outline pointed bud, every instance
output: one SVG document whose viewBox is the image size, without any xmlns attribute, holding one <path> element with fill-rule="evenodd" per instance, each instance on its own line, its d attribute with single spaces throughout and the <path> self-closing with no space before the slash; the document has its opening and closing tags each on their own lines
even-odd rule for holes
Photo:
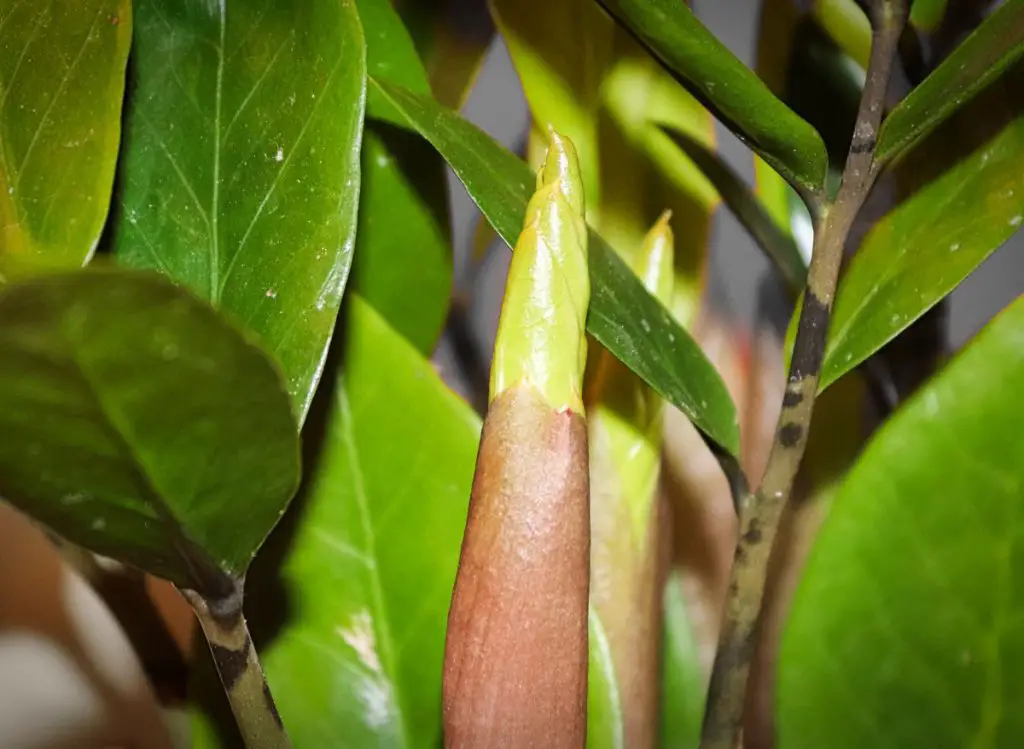
<svg viewBox="0 0 1024 749">
<path fill-rule="evenodd" d="M 550 147 L 512 259 L 495 347 L 489 407 L 482 434 L 464 539 L 448 622 L 443 683 L 444 739 L 446 749 L 532 748 L 581 749 L 585 743 L 588 646 L 589 546 L 589 481 L 587 435 L 581 396 L 586 351 L 585 320 L 590 297 L 582 191 L 575 153 L 570 141 L 552 133 Z"/>
</svg>

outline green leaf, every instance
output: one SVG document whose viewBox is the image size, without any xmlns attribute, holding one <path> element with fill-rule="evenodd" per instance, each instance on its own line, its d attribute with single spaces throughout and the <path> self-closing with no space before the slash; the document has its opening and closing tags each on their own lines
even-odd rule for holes
<svg viewBox="0 0 1024 749">
<path fill-rule="evenodd" d="M 301 421 L 315 391 L 349 271 L 355 230 L 359 187 L 359 158 L 365 85 L 365 50 L 353 0 L 297 0 L 283 5 L 272 0 L 233 0 L 230 15 L 223 4 L 184 0 L 140 0 L 135 4 L 136 28 L 132 72 L 136 84 L 129 96 L 121 176 L 122 192 L 114 229 L 114 250 L 121 265 L 159 270 L 208 300 L 255 333 L 281 364 Z"/>
<path fill-rule="evenodd" d="M 1018 86 L 1024 77 L 1018 76 L 1004 87 L 995 88 L 935 135 L 936 141 L 923 147 L 919 164 L 907 164 L 907 170 L 914 166 L 927 180 L 927 171 L 953 161 L 947 169 L 904 200 L 872 228 L 841 281 L 837 295 L 822 374 L 822 388 L 830 384 L 872 355 L 949 293 L 985 259 L 1016 232 L 1024 219 L 1024 174 L 1020 167 L 1024 152 L 1024 112 Z M 997 131 L 970 152 L 977 139 L 976 127 Z M 1018 113 L 999 129 L 1008 102 Z"/>
<path fill-rule="evenodd" d="M 1015 708 L 1023 697 L 1018 675 L 1024 667 L 1024 641 L 1019 623 L 1024 619 L 1024 561 L 1018 541 L 1024 528 L 1024 441 L 1018 439 L 1024 408 L 1019 392 L 1024 373 L 1024 299 L 1019 299 L 993 321 L 962 354 L 911 399 L 876 435 L 838 490 L 796 591 L 781 647 L 778 704 L 779 746 L 783 749 L 826 747 L 837 749 L 872 746 L 950 748 L 1020 746 L 1024 741 L 1024 722 Z"/>
<path fill-rule="evenodd" d="M 686 134 L 672 127 L 662 126 L 675 142 L 698 166 L 715 187 L 725 203 L 771 261 L 782 279 L 795 296 L 802 290 L 806 282 L 807 268 L 798 248 L 787 228 L 780 227 L 765 206 L 740 177 L 715 153 Z"/>
<path fill-rule="evenodd" d="M 444 322 L 452 284 L 452 265 L 448 221 L 447 184 L 443 161 L 423 139 L 378 122 L 367 123 L 362 148 L 362 183 L 353 277 L 353 287 L 383 315 L 393 326 L 424 353 L 431 352 Z M 409 36 L 388 0 L 356 0 L 367 46 L 367 71 L 420 93 L 430 94 L 428 78 Z M 372 89 L 367 91 L 367 108 L 385 109 L 391 105 Z"/>
<path fill-rule="evenodd" d="M 352 284 L 398 331 L 424 353 L 432 352 L 445 321 L 452 284 L 452 256 L 447 219 L 448 215 L 447 186 L 444 163 L 428 144 L 415 135 L 379 122 L 368 122 L 365 128 L 362 155 L 362 189 Z"/>
<path fill-rule="evenodd" d="M 875 157 L 882 162 L 890 161 L 910 148 L 1006 70 L 1024 54 L 1024 0 L 1009 0 L 998 8 L 933 72 L 902 101 L 886 118 L 879 134 Z"/>
<path fill-rule="evenodd" d="M 691 337 L 675 323 L 666 309 L 646 291 L 633 272 L 592 230 L 589 241 L 591 284 L 591 300 L 587 326 L 588 332 L 667 400 L 684 412 L 702 432 L 729 452 L 735 453 L 739 442 L 735 409 L 722 381 Z M 421 135 L 431 142 L 453 169 L 484 214 L 509 246 L 513 247 L 521 229 L 527 203 L 534 188 L 534 177 L 528 166 L 473 125 L 432 100 L 371 77 L 369 85 L 378 87 Z"/>
<path fill-rule="evenodd" d="M 326 433 L 305 492 L 296 502 L 295 537 L 270 539 L 268 550 L 280 542 L 288 544 L 282 574 L 289 605 L 287 620 L 261 658 L 282 716 L 297 749 L 329 747 L 438 747 L 441 728 L 441 679 L 447 615 L 457 567 L 481 423 L 469 407 L 446 388 L 429 363 L 355 293 L 346 304 L 341 369 L 327 417 Z M 206 729 L 195 749 L 216 745 Z M 259 603 L 254 601 L 253 628 L 260 626 Z"/>
<path fill-rule="evenodd" d="M 946 12 L 947 0 L 914 0 L 911 7 L 910 20 L 913 25 L 922 31 L 931 32 L 938 28 Z"/>
<path fill-rule="evenodd" d="M 704 711 L 706 684 L 701 668 L 697 646 L 686 610 L 680 572 L 674 571 L 669 575 L 664 594 L 664 618 L 661 689 L 660 728 L 658 746 L 662 749 L 695 749 L 699 744 L 700 732 Z"/>
<path fill-rule="evenodd" d="M 0 280 L 36 269 L 82 266 L 92 256 L 107 216 L 119 143 L 126 63 L 131 39 L 131 4 L 129 0 L 77 0 L 73 2 L 0 0 L 0 243 Z"/>
<path fill-rule="evenodd" d="M 596 611 L 591 607 L 588 616 L 589 634 L 587 725 L 586 749 L 622 749 L 625 745 L 623 718 L 618 685 L 610 645 L 606 631 Z"/>
<path fill-rule="evenodd" d="M 823 190 L 827 166 L 827 156 L 824 144 L 816 131 L 770 92 L 765 84 L 704 27 L 685 3 L 675 0 L 598 0 L 606 9 L 635 33 L 640 41 L 673 72 L 703 101 L 711 105 L 723 122 L 797 188 L 812 193 Z"/>
<path fill-rule="evenodd" d="M 225 582 L 224 574 L 240 577 L 295 492 L 300 475 L 297 428 L 279 372 L 262 350 L 225 322 L 211 307 L 155 274 L 106 269 L 91 269 L 42 277 L 7 287 L 0 295 L 0 495 L 74 543 L 208 594 Z"/>
</svg>

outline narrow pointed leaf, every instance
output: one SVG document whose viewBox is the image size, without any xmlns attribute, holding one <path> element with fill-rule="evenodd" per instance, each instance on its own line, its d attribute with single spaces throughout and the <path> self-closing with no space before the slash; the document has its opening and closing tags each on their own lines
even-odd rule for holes
<svg viewBox="0 0 1024 749">
<path fill-rule="evenodd" d="M 778 736 L 781 749 L 887 746 L 949 748 L 969 746 L 1012 747 L 1024 743 L 1024 720 L 1014 707 L 1022 698 L 1021 682 L 1013 676 L 1024 668 L 1024 591 L 1017 583 L 1024 575 L 1024 559 L 1018 542 L 1024 526 L 1024 442 L 1018 438 L 1024 407 L 1018 391 L 1024 374 L 1024 299 L 1019 299 L 995 319 L 962 354 L 912 398 L 875 437 L 840 486 L 807 563 L 791 609 L 782 643 L 778 703 Z"/>
<path fill-rule="evenodd" d="M 359 186 L 359 157 L 365 84 L 365 50 L 353 0 L 299 0 L 285 6 L 269 0 L 238 0 L 230 5 L 192 0 L 142 0 L 136 3 L 136 32 L 121 173 L 122 193 L 115 221 L 114 252 L 121 265 L 158 270 L 181 282 L 256 334 L 281 364 L 300 419 L 304 417 L 317 382 L 348 275 L 354 238 Z"/>
<path fill-rule="evenodd" d="M 340 746 L 436 749 L 440 740 L 441 677 L 446 621 L 459 555 L 481 423 L 468 406 L 447 389 L 428 362 L 355 293 L 346 305 L 340 374 L 327 417 L 326 434 L 304 495 L 296 501 L 295 536 L 271 539 L 267 548 L 284 547 L 283 580 L 290 605 L 287 621 L 261 657 L 283 719 L 297 749 Z M 250 618 L 254 628 L 279 615 L 254 601 Z M 195 749 L 218 746 L 208 728 L 201 731 Z M 275 578 L 279 571 L 256 564 L 252 586 L 259 590 L 261 572 Z"/>
<path fill-rule="evenodd" d="M 426 354 L 432 350 L 445 320 L 452 283 L 452 264 L 448 222 L 447 182 L 442 158 L 417 136 L 379 122 L 367 123 L 362 146 L 360 208 L 352 281 L 355 289 L 385 317 L 391 325 Z M 368 72 L 429 96 L 428 78 L 406 30 L 388 0 L 356 0 L 366 40 Z M 366 105 L 386 108 L 387 102 Z"/>
<path fill-rule="evenodd" d="M 801 291 L 806 281 L 807 267 L 796 244 L 787 230 L 779 226 L 759 199 L 733 170 L 716 154 L 680 131 L 669 127 L 662 127 L 701 169 L 715 187 L 725 203 L 751 235 L 773 264 L 776 271 L 794 295 Z"/>
<path fill-rule="evenodd" d="M 93 0 L 24 2 L 4 0 L 0 3 L 0 245 L 0 280 L 37 269 L 81 266 L 92 256 L 107 216 L 119 144 L 126 63 L 131 40 L 131 3 L 127 0 Z"/>
<path fill-rule="evenodd" d="M 210 594 L 229 576 L 242 576 L 252 557 L 291 499 L 300 478 L 297 428 L 279 372 L 263 351 L 224 321 L 211 307 L 155 274 L 99 269 L 49 276 L 9 286 L 0 295 L 0 495 L 78 545 Z"/>
<path fill-rule="evenodd" d="M 890 161 L 913 146 L 1024 55 L 1024 0 L 1008 0 L 998 8 L 933 72 L 902 101 L 886 118 L 879 134 L 876 153 L 881 162 Z"/>
<path fill-rule="evenodd" d="M 599 0 L 609 13 L 632 30 L 639 40 L 691 90 L 710 105 L 727 126 L 792 183 L 803 191 L 815 192 L 823 188 L 827 166 L 827 156 L 824 144 L 816 131 L 770 92 L 764 83 L 703 26 L 686 4 L 678 0 Z"/>
<path fill-rule="evenodd" d="M 720 378 L 690 336 L 674 322 L 668 311 L 644 289 L 632 270 L 591 229 L 590 244 L 591 301 L 586 330 L 666 399 L 689 416 L 698 428 L 729 452 L 737 451 L 738 437 L 735 409 Z M 535 179 L 528 166 L 472 124 L 427 98 L 372 78 L 369 85 L 379 87 L 407 120 L 407 125 L 417 130 L 445 157 L 486 217 L 511 248 L 518 237 Z"/>
<path fill-rule="evenodd" d="M 822 374 L 822 387 L 830 384 L 884 346 L 950 292 L 1018 230 L 1024 220 L 1024 113 L 1013 116 L 1000 128 L 1000 119 L 1006 121 L 1006 106 L 1023 112 L 1019 89 L 1009 80 L 1005 88 L 992 91 L 949 125 L 950 130 L 937 132 L 935 145 L 926 144 L 918 169 L 928 169 L 952 160 L 950 167 L 914 192 L 873 227 L 847 270 L 838 290 Z M 972 151 L 959 158 L 957 150 L 977 139 L 967 128 L 979 126 L 996 131 Z"/>
</svg>

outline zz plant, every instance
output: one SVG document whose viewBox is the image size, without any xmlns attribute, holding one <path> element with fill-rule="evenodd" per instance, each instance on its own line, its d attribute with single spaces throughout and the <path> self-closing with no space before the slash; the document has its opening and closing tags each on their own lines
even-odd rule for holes
<svg viewBox="0 0 1024 749">
<path fill-rule="evenodd" d="M 467 38 L 449 9 L 421 0 L 85 0 L 0 3 L 0 497 L 48 528 L 61 549 L 78 547 L 174 585 L 193 608 L 200 645 L 189 656 L 191 745 L 198 748 L 445 747 L 1018 747 L 1024 740 L 1019 704 L 1024 663 L 1024 560 L 1017 542 L 1024 526 L 1024 407 L 1015 389 L 1024 376 L 1024 301 L 1014 301 L 951 360 L 944 351 L 940 317 L 945 297 L 1022 225 L 1024 200 L 1024 1 L 763 0 L 756 72 L 739 61 L 681 0 L 490 0 L 491 19 L 510 51 L 533 118 L 524 161 L 457 113 L 490 36 Z M 789 334 L 767 337 L 772 356 L 744 360 L 764 399 L 742 397 L 707 341 L 716 321 L 704 293 L 711 218 L 722 203 L 768 257 L 793 311 Z M 463 346 L 459 363 L 482 415 L 455 394 L 429 361 L 439 341 L 464 333 L 476 282 L 454 293 L 445 164 L 481 210 L 480 242 L 493 234 L 514 249 L 487 384 Z M 753 187 L 721 159 L 713 136 L 716 117 L 751 149 Z"/>
</svg>

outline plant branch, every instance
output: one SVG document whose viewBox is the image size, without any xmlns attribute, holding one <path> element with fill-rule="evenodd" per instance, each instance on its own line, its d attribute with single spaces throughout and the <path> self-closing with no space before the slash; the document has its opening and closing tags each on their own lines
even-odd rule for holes
<svg viewBox="0 0 1024 749">
<path fill-rule="evenodd" d="M 734 749 L 739 746 L 749 670 L 754 650 L 769 561 L 784 506 L 788 502 L 805 449 L 825 348 L 827 331 L 845 244 L 851 227 L 881 168 L 873 154 L 897 46 L 908 16 L 907 0 L 875 0 L 872 4 L 873 39 L 869 66 L 841 186 L 834 202 L 824 207 L 816 222 L 814 250 L 780 417 L 761 488 L 740 501 L 740 534 L 734 558 L 722 631 L 711 680 L 701 740 L 701 749 Z"/>
<path fill-rule="evenodd" d="M 182 590 L 183 594 L 192 606 L 208 643 L 215 666 L 228 699 L 246 749 L 293 749 L 283 725 L 262 670 L 243 615 L 242 604 L 242 587 L 239 583 L 234 593 L 222 599 L 205 599 L 194 591 Z"/>
</svg>

